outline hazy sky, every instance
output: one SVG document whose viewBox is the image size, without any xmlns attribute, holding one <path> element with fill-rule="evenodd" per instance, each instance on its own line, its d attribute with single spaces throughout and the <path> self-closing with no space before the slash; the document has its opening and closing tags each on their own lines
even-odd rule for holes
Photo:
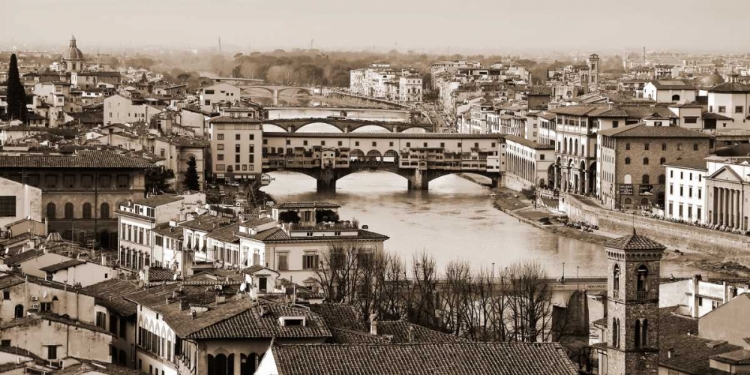
<svg viewBox="0 0 750 375">
<path fill-rule="evenodd" d="M 358 49 L 370 47 L 429 50 L 502 50 L 615 51 L 645 46 L 649 49 L 712 50 L 747 51 L 748 47 L 750 1 L 742 0 L 383 0 L 0 0 L 0 14 L 4 15 L 0 28 L 0 45 L 42 44 L 63 49 L 71 34 L 75 34 L 84 52 L 94 46 L 133 47 L 148 45 L 166 45 L 197 48 L 216 46 L 219 36 L 227 49 L 257 49 L 309 47 L 311 37 L 316 47 L 326 49 Z"/>
</svg>

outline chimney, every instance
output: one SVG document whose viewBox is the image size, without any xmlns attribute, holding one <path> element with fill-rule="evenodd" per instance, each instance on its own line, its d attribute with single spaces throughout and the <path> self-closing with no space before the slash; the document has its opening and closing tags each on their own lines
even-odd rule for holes
<svg viewBox="0 0 750 375">
<path fill-rule="evenodd" d="M 189 304 L 187 300 L 183 298 L 184 299 L 180 299 L 180 311 L 184 311 L 189 309 Z"/>
<path fill-rule="evenodd" d="M 261 305 L 260 308 L 260 317 L 264 317 L 267 313 L 267 309 L 266 305 Z"/>
<path fill-rule="evenodd" d="M 701 274 L 695 274 L 692 279 L 693 298 L 692 305 L 692 318 L 699 318 L 699 286 L 701 279 Z"/>
<path fill-rule="evenodd" d="M 409 343 L 413 342 L 414 330 L 414 326 L 412 325 L 410 325 L 408 332 L 408 341 Z"/>
<path fill-rule="evenodd" d="M 103 266 L 107 266 L 107 258 L 105 254 L 103 252 L 101 255 L 101 265 Z"/>
<path fill-rule="evenodd" d="M 378 335 L 378 328 L 377 330 L 378 321 L 376 320 L 374 320 L 370 322 L 370 333 L 373 335 Z"/>
<path fill-rule="evenodd" d="M 144 282 L 147 286 L 150 280 L 150 267 L 147 265 L 143 267 L 144 273 Z"/>
</svg>

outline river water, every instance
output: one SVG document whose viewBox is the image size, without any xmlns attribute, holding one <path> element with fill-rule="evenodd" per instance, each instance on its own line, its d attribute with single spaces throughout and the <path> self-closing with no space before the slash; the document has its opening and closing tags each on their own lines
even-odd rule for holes
<svg viewBox="0 0 750 375">
<path fill-rule="evenodd" d="M 494 208 L 487 188 L 453 175 L 446 176 L 430 182 L 429 191 L 407 191 L 407 181 L 400 176 L 386 172 L 359 172 L 338 180 L 336 195 L 317 194 L 315 180 L 305 175 L 285 172 L 275 172 L 270 175 L 276 179 L 263 190 L 272 195 L 278 202 L 299 201 L 328 201 L 340 204 L 340 217 L 344 220 L 355 218 L 363 225 L 369 225 L 369 230 L 390 236 L 385 243 L 386 250 L 400 255 L 408 261 L 416 253 L 425 250 L 433 255 L 441 269 L 453 259 L 468 261 L 473 268 L 494 267 L 497 271 L 517 261 L 536 260 L 542 264 L 550 277 L 561 277 L 564 263 L 566 277 L 585 276 L 605 276 L 607 260 L 602 246 L 556 235 L 524 223 Z M 671 261 L 662 261 L 662 276 L 690 276 L 697 271 Z"/>
</svg>

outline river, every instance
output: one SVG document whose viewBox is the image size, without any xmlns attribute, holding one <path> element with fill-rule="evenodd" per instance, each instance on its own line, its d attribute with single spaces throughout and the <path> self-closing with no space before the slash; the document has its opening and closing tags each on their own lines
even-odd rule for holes
<svg viewBox="0 0 750 375">
<path fill-rule="evenodd" d="M 433 255 L 441 269 L 453 259 L 468 261 L 473 268 L 492 267 L 493 263 L 497 270 L 518 261 L 537 260 L 545 267 L 549 276 L 557 278 L 563 274 L 563 262 L 566 277 L 585 276 L 605 276 L 607 260 L 602 246 L 556 235 L 521 222 L 493 207 L 487 188 L 453 175 L 446 176 L 430 182 L 430 191 L 407 191 L 407 181 L 400 176 L 386 172 L 362 172 L 350 175 L 338 181 L 336 195 L 316 194 L 316 183 L 313 178 L 297 173 L 275 172 L 270 175 L 276 179 L 263 190 L 270 194 L 279 202 L 294 201 L 328 201 L 340 204 L 340 216 L 343 220 L 355 218 L 363 225 L 368 225 L 370 230 L 387 235 L 391 238 L 385 243 L 385 249 L 410 260 L 413 254 L 425 250 Z M 671 261 L 662 261 L 662 276 L 690 276 L 699 271 Z"/>
</svg>

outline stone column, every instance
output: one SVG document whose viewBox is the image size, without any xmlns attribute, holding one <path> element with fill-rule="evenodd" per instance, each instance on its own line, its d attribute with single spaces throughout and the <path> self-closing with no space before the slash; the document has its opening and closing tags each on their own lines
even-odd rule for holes
<svg viewBox="0 0 750 375">
<path fill-rule="evenodd" d="M 553 189 L 551 190 L 557 189 L 559 185 L 559 176 L 560 172 L 559 170 L 559 166 L 556 165 L 552 168 L 554 168 L 554 182 Z"/>
<path fill-rule="evenodd" d="M 730 206 L 731 204 L 730 211 L 731 216 L 730 223 L 731 227 L 734 228 L 736 227 L 736 207 L 735 203 L 736 199 L 736 192 L 734 189 L 730 189 Z"/>
<path fill-rule="evenodd" d="M 718 212 L 719 205 L 718 196 L 718 188 L 714 186 L 712 189 L 713 194 L 712 195 L 712 203 L 711 207 L 712 209 L 712 213 L 710 218 L 711 224 L 715 225 L 716 224 L 718 223 L 718 217 L 719 219 Z"/>
<path fill-rule="evenodd" d="M 741 212 L 742 212 L 740 208 L 741 204 L 740 199 L 740 191 L 738 190 L 734 190 L 735 200 L 734 210 L 735 214 L 735 228 L 741 228 Z"/>
</svg>

